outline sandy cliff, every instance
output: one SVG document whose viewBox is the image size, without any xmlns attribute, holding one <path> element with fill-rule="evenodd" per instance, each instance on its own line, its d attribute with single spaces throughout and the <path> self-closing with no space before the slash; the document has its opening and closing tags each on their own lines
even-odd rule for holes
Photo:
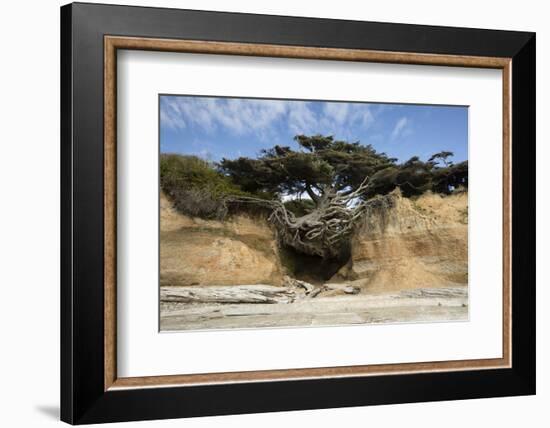
<svg viewBox="0 0 550 428">
<path fill-rule="evenodd" d="M 460 284 L 467 284 L 468 278 L 468 220 L 467 213 L 468 195 L 464 192 L 444 196 L 428 193 L 414 199 L 402 198 L 399 192 L 394 192 L 393 208 L 376 210 L 367 217 L 352 241 L 352 254 L 350 262 L 340 272 L 339 277 L 357 281 L 364 289 L 375 291 L 395 290 L 410 288 L 446 286 Z"/>
<path fill-rule="evenodd" d="M 267 223 L 244 216 L 238 216 L 226 222 L 187 217 L 176 212 L 165 195 L 161 194 L 160 225 L 160 279 L 161 285 L 232 285 L 261 283 L 278 285 L 282 282 L 283 270 L 280 263 L 275 237 Z"/>
<path fill-rule="evenodd" d="M 402 198 L 399 193 L 395 193 L 392 208 L 374 210 L 356 233 L 352 242 L 351 259 L 330 282 L 352 281 L 366 291 L 387 291 L 411 288 L 442 287 L 467 283 L 467 193 L 459 193 L 449 196 L 440 196 L 429 193 L 415 199 Z M 236 216 L 231 221 L 223 222 L 190 218 L 177 213 L 165 196 L 161 194 L 161 285 L 195 285 L 266 284 L 281 285 L 282 277 L 289 271 L 283 265 L 273 231 L 266 222 L 244 216 Z"/>
</svg>

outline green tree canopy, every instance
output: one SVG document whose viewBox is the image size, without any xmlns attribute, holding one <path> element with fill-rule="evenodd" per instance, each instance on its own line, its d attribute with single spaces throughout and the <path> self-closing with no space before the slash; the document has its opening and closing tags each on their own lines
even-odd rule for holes
<svg viewBox="0 0 550 428">
<path fill-rule="evenodd" d="M 388 157 L 385 153 L 379 153 L 370 145 L 363 146 L 358 142 L 351 143 L 335 139 L 331 136 L 316 135 L 312 136 L 299 135 L 294 138 L 302 150 L 294 150 L 286 146 L 277 146 L 262 151 L 257 159 L 241 157 L 235 160 L 223 159 L 219 165 L 220 171 L 229 177 L 246 191 L 253 192 L 259 191 L 276 192 L 282 194 L 301 194 L 305 192 L 315 201 L 328 191 L 337 192 L 357 188 L 367 178 L 381 170 L 395 165 L 396 159 Z"/>
</svg>

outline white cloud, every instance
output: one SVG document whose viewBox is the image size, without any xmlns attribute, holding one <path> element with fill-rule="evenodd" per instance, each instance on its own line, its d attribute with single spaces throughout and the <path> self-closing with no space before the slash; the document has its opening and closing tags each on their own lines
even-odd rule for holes
<svg viewBox="0 0 550 428">
<path fill-rule="evenodd" d="M 288 114 L 288 125 L 295 134 L 309 134 L 318 132 L 318 119 L 313 111 L 310 107 L 310 103 L 306 102 L 287 102 Z"/>
<path fill-rule="evenodd" d="M 322 132 L 334 135 L 339 138 L 354 138 L 358 127 L 362 128 L 363 131 L 371 126 L 374 121 L 374 114 L 369 105 L 358 103 L 330 102 L 325 104 L 323 111 L 323 115 L 320 120 L 320 128 Z"/>
<path fill-rule="evenodd" d="M 413 132 L 412 131 L 410 127 L 410 120 L 406 117 L 401 117 L 396 123 L 392 131 L 390 139 L 394 140 L 398 139 L 400 137 L 409 135 Z"/>
<path fill-rule="evenodd" d="M 267 130 L 280 118 L 286 113 L 286 107 L 284 102 L 280 102 L 265 100 L 228 99 L 225 103 L 218 103 L 218 110 L 214 113 L 219 122 L 238 135 L 242 135 L 252 132 L 263 132 Z"/>
<path fill-rule="evenodd" d="M 350 110 L 350 103 L 326 103 L 323 110 L 324 114 L 328 119 L 332 120 L 340 125 L 347 121 Z"/>
<path fill-rule="evenodd" d="M 188 124 L 192 124 L 201 128 L 208 133 L 211 133 L 219 127 L 223 128 L 237 135 L 260 132 L 269 129 L 275 121 L 283 115 L 286 110 L 285 103 L 263 100 L 257 100 L 187 97 L 170 97 L 161 104 L 161 122 L 171 128 L 183 128 Z"/>
<path fill-rule="evenodd" d="M 168 126 L 170 128 L 175 129 L 179 128 L 182 129 L 186 127 L 186 124 L 181 111 L 177 103 L 171 100 L 166 101 L 162 100 L 161 103 L 160 116 L 161 124 Z"/>
<path fill-rule="evenodd" d="M 267 137 L 274 137 L 278 135 L 277 130 L 281 125 L 288 128 L 293 134 L 329 134 L 342 139 L 355 137 L 352 133 L 357 131 L 357 127 L 368 128 L 374 121 L 374 115 L 369 105 L 356 103 L 332 102 L 324 103 L 321 109 L 315 107 L 315 102 L 299 101 L 210 98 L 204 97 L 176 97 L 162 98 L 160 117 L 162 125 L 175 129 L 183 129 L 190 126 L 198 127 L 207 133 L 211 134 L 219 129 L 238 136 L 253 135 L 263 139 Z"/>
<path fill-rule="evenodd" d="M 366 105 L 360 105 L 355 107 L 356 108 L 353 114 L 353 118 L 355 122 L 360 121 L 361 125 L 365 128 L 370 127 L 373 122 L 375 118 L 373 113 L 370 107 Z"/>
</svg>

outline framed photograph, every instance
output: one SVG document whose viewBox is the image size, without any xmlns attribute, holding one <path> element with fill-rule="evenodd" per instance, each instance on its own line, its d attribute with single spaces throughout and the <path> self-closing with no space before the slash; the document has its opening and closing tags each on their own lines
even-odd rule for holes
<svg viewBox="0 0 550 428">
<path fill-rule="evenodd" d="M 535 37 L 534 33 L 75 3 L 61 8 L 61 231 L 61 420 L 76 424 L 535 394 Z"/>
</svg>

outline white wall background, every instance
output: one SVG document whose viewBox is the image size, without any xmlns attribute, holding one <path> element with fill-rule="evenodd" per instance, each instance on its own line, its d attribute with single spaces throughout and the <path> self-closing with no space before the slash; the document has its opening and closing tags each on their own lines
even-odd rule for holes
<svg viewBox="0 0 550 428">
<path fill-rule="evenodd" d="M 0 187 L 1 194 L 0 225 L 0 419 L 3 427 L 41 427 L 58 425 L 59 387 L 59 71 L 59 6 L 64 3 L 57 0 L 27 1 L 4 2 L 0 7 L 0 25 L 2 48 L 0 75 Z M 545 407 L 550 404 L 550 369 L 548 365 L 550 346 L 550 318 L 545 304 L 550 296 L 549 248 L 545 241 L 550 238 L 549 225 L 543 220 L 550 217 L 549 189 L 542 185 L 550 179 L 549 167 L 543 168 L 543 162 L 550 157 L 548 117 L 550 113 L 549 88 L 550 17 L 544 2 L 535 0 L 511 1 L 506 0 L 445 2 L 435 0 L 360 2 L 356 0 L 322 1 L 270 0 L 261 2 L 241 0 L 165 0 L 119 1 L 128 4 L 319 17 L 533 31 L 537 31 L 537 93 L 538 187 L 537 191 L 538 269 L 538 392 L 538 396 L 312 411 L 146 422 L 140 426 L 219 427 L 342 426 L 353 427 L 376 426 L 439 427 L 497 426 L 501 428 L 523 426 L 547 426 L 550 419 Z"/>
</svg>

